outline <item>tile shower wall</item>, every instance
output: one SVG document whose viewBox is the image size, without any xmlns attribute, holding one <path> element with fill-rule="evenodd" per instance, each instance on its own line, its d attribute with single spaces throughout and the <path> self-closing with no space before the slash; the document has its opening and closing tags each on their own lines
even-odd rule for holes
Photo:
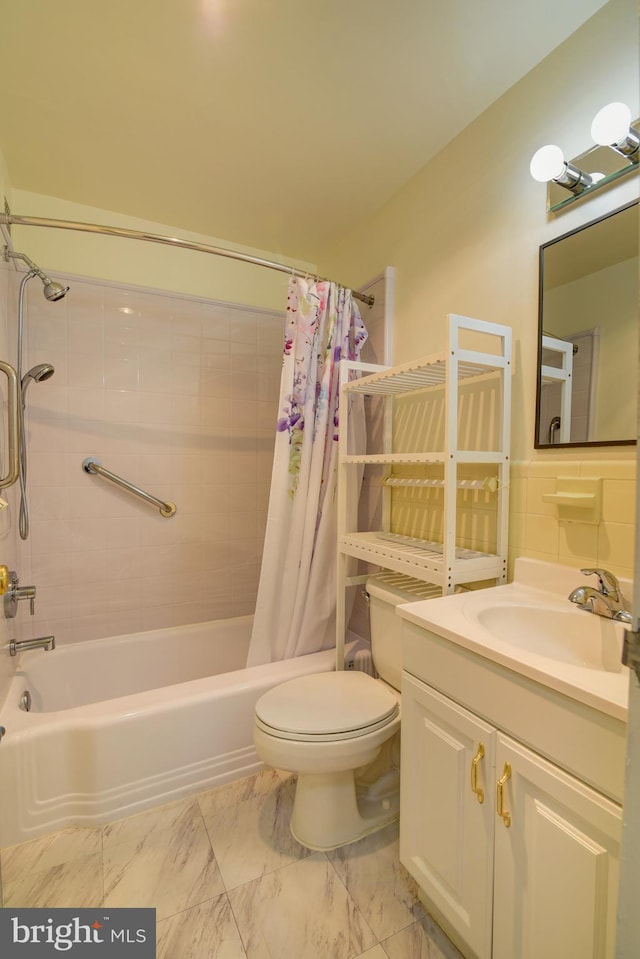
<svg viewBox="0 0 640 959">
<path fill-rule="evenodd" d="M 30 384 L 27 400 L 28 475 L 31 533 L 20 549 L 20 579 L 37 586 L 36 613 L 32 620 L 24 608 L 19 614 L 23 635 L 53 634 L 62 643 L 251 613 L 255 604 L 267 507 L 280 376 L 283 320 L 279 314 L 70 278 L 71 291 L 63 302 L 46 303 L 38 284 L 30 283 L 24 370 L 39 362 L 53 363 L 56 374 L 46 382 Z M 176 516 L 169 518 L 100 477 L 86 474 L 80 466 L 87 456 L 96 457 L 108 469 L 177 506 Z"/>
<path fill-rule="evenodd" d="M 12 267 L 0 260 L 0 358 L 12 365 L 16 363 L 8 344 L 8 330 L 12 323 L 14 296 L 12 278 L 14 271 Z M 12 621 L 0 615 L 0 706 L 4 703 L 15 667 L 14 660 L 7 654 L 6 645 L 14 636 Z M 16 532 L 12 523 L 12 509 L 0 509 L 0 563 L 13 569 L 16 563 L 17 548 L 16 543 Z M 4 375 L 0 375 L 0 473 L 5 473 L 7 469 L 7 439 L 6 422 L 7 381 Z M 15 498 L 11 489 L 3 489 L 0 494 L 5 501 L 13 502 Z"/>
</svg>

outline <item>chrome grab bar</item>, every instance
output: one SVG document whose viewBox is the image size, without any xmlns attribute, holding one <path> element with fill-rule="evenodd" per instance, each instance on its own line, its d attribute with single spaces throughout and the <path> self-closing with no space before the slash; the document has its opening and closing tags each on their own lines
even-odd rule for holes
<svg viewBox="0 0 640 959">
<path fill-rule="evenodd" d="M 18 441 L 19 431 L 19 418 L 20 412 L 19 385 L 16 371 L 14 367 L 4 361 L 0 361 L 0 371 L 6 374 L 8 382 L 7 411 L 8 415 L 8 452 L 7 473 L 0 478 L 0 489 L 10 487 L 17 481 L 19 474 L 19 445 Z"/>
<path fill-rule="evenodd" d="M 82 462 L 82 467 L 84 471 L 90 474 L 97 474 L 104 477 L 118 486 L 130 492 L 158 508 L 162 516 L 167 518 L 173 516 L 176 512 L 176 507 L 174 503 L 170 502 L 165 502 L 157 498 L 133 484 L 108 470 L 101 465 L 100 461 L 92 457 L 88 457 Z"/>
</svg>

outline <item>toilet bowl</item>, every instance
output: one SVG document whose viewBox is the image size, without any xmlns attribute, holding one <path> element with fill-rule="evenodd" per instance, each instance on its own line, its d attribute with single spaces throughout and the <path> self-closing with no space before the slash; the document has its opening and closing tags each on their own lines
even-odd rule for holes
<svg viewBox="0 0 640 959">
<path fill-rule="evenodd" d="M 269 766 L 297 773 L 296 793 L 290 827 L 295 839 L 311 849 L 326 850 L 352 842 L 397 819 L 399 810 L 399 759 L 401 648 L 399 618 L 394 615 L 395 605 L 442 594 L 438 588 L 395 573 L 383 573 L 367 578 L 366 591 L 371 600 L 370 609 L 373 659 L 380 679 L 354 669 L 302 676 L 270 689 L 256 702 L 253 740 L 259 757 Z"/>
</svg>

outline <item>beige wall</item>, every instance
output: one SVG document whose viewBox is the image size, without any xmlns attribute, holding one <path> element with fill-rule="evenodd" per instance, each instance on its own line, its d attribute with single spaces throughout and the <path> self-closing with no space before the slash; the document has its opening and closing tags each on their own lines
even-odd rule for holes
<svg viewBox="0 0 640 959">
<path fill-rule="evenodd" d="M 599 108 L 612 100 L 625 100 L 636 117 L 640 112 L 638 88 L 638 21 L 635 0 L 614 0 L 469 126 L 386 205 L 357 226 L 319 260 L 321 273 L 353 276 L 356 283 L 390 263 L 396 270 L 394 361 L 399 363 L 443 348 L 446 342 L 445 314 L 458 313 L 510 325 L 514 329 L 515 351 L 512 418 L 512 458 L 515 462 L 511 536 L 512 552 L 555 558 L 575 567 L 586 558 L 629 572 L 634 528 L 633 480 L 635 468 L 635 447 L 548 452 L 534 450 L 538 291 L 538 249 L 541 244 L 637 197 L 637 174 L 595 196 L 575 203 L 556 215 L 546 213 L 546 188 L 531 178 L 528 167 L 533 152 L 545 142 L 559 143 L 570 158 L 590 147 L 590 122 Z M 588 532 L 554 516 L 539 503 L 539 479 L 550 489 L 558 475 L 576 475 L 601 460 L 609 483 L 619 480 L 625 490 L 612 535 L 603 522 Z M 625 401 L 634 408 L 635 393 L 629 388 Z"/>
<path fill-rule="evenodd" d="M 11 185 L 5 160 L 1 148 L 0 150 L 0 199 L 5 198 L 10 199 L 12 192 Z"/>
<path fill-rule="evenodd" d="M 40 266 L 51 273 L 60 272 L 224 301 L 265 308 L 283 310 L 286 303 L 287 274 L 249 265 L 227 258 L 140 241 L 64 230 L 14 226 L 13 231 L 14 248 L 30 256 Z M 272 252 L 240 246 L 218 238 L 188 232 L 170 225 L 139 219 L 122 214 L 14 189 L 8 199 L 14 214 L 101 224 L 180 238 L 256 256 L 278 262 L 279 256 Z M 313 270 L 313 264 L 295 260 L 290 264 L 304 270 Z"/>
<path fill-rule="evenodd" d="M 614 99 L 627 100 L 635 117 L 640 111 L 638 88 L 638 27 L 635 0 L 614 0 L 468 127 L 432 161 L 387 205 L 375 212 L 319 259 L 321 273 L 352 276 L 356 284 L 390 264 L 396 268 L 395 331 L 395 362 L 401 362 L 444 348 L 445 334 L 445 314 L 460 313 L 513 326 L 516 343 L 514 390 L 513 456 L 520 461 L 533 455 L 534 411 L 536 373 L 538 245 L 638 196 L 637 175 L 555 215 L 546 214 L 546 188 L 532 179 L 528 170 L 531 154 L 545 142 L 558 142 L 570 158 L 590 146 L 590 121 L 601 106 Z M 411 122 L 428 122 L 428 118 L 413 118 Z"/>
</svg>

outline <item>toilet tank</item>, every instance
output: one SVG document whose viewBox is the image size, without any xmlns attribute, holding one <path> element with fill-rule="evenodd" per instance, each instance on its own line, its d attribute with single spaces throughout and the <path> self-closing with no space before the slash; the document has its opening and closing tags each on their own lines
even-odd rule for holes
<svg viewBox="0 0 640 959">
<path fill-rule="evenodd" d="M 380 677 L 396 689 L 400 690 L 402 671 L 401 620 L 395 613 L 396 606 L 408 603 L 442 596 L 442 588 L 399 573 L 387 571 L 369 576 L 366 581 L 366 591 L 369 597 L 369 606 L 372 653 L 373 663 Z"/>
</svg>

